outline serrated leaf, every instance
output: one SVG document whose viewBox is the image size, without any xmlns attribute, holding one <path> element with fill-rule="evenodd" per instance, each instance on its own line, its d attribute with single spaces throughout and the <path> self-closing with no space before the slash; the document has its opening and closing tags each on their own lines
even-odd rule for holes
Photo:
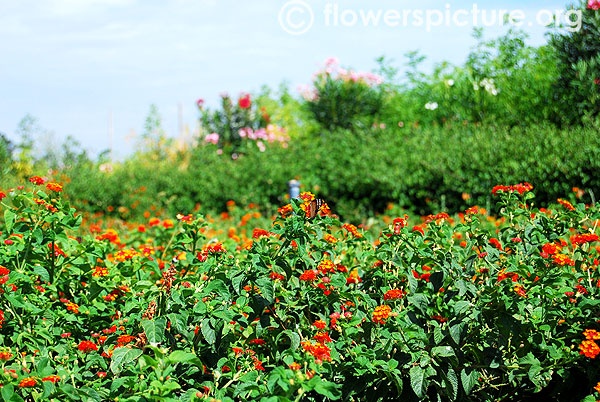
<svg viewBox="0 0 600 402">
<path fill-rule="evenodd" d="M 1 390 L 0 394 L 3 398 L 3 400 L 7 401 L 11 400 L 12 397 L 14 393 L 14 386 L 11 384 L 9 383 L 5 385 L 1 388 Z"/>
<path fill-rule="evenodd" d="M 331 285 L 337 288 L 342 288 L 345 284 L 346 286 L 347 281 L 344 275 L 340 273 L 336 273 L 331 276 Z"/>
<path fill-rule="evenodd" d="M 43 392 L 41 396 L 43 398 L 47 398 L 51 395 L 55 393 L 56 389 L 55 385 L 52 382 L 48 381 L 44 381 L 43 384 Z"/>
<path fill-rule="evenodd" d="M 290 349 L 294 351 L 297 350 L 300 344 L 300 336 L 296 333 L 290 330 L 284 330 L 282 334 L 286 335 L 290 338 L 291 346 L 290 344 Z"/>
<path fill-rule="evenodd" d="M 463 300 L 459 301 L 454 305 L 454 307 L 455 313 L 458 315 L 464 313 L 469 310 L 469 309 L 471 306 L 470 302 Z"/>
<path fill-rule="evenodd" d="M 153 346 L 156 346 L 164 341 L 164 334 L 166 327 L 166 317 L 160 317 L 153 320 L 142 320 L 141 324 L 143 328 L 149 343 Z"/>
<path fill-rule="evenodd" d="M 446 387 L 448 391 L 448 395 L 452 401 L 456 400 L 458 393 L 458 378 L 455 371 L 451 368 L 450 368 L 446 374 L 445 383 L 446 383 Z"/>
<path fill-rule="evenodd" d="M 445 337 L 441 328 L 442 327 L 435 327 L 434 330 L 434 340 L 435 344 L 440 344 L 443 340 Z"/>
<path fill-rule="evenodd" d="M 110 388 L 111 393 L 118 391 L 118 389 L 130 378 L 126 377 L 117 377 L 119 378 L 115 378 L 112 382 Z"/>
<path fill-rule="evenodd" d="M 439 347 L 434 347 L 432 350 L 432 355 L 434 356 L 447 357 L 455 356 L 455 354 L 454 349 L 450 346 L 437 346 Z"/>
<path fill-rule="evenodd" d="M 424 397 L 426 391 L 424 386 L 425 376 L 425 371 L 419 366 L 413 366 L 410 370 L 409 375 L 410 373 L 410 380 L 411 386 L 416 395 L 420 399 Z"/>
<path fill-rule="evenodd" d="M 216 291 L 220 296 L 229 297 L 230 297 L 230 293 L 228 288 L 222 280 L 218 279 L 217 280 L 211 281 L 208 285 L 203 291 L 206 295 L 214 291 Z"/>
<path fill-rule="evenodd" d="M 273 280 L 267 277 L 263 277 L 258 279 L 256 283 L 263 297 L 269 304 L 273 303 L 274 299 L 274 289 Z"/>
<path fill-rule="evenodd" d="M 201 361 L 195 353 L 187 352 L 180 350 L 178 350 L 171 353 L 167 358 L 170 362 L 175 363 L 193 363 L 197 365 L 202 365 Z"/>
<path fill-rule="evenodd" d="M 460 345 L 460 342 L 464 328 L 465 324 L 461 322 L 460 323 L 450 326 L 449 331 L 452 338 L 457 345 Z"/>
<path fill-rule="evenodd" d="M 340 399 L 341 395 L 341 391 L 339 388 L 339 386 L 334 383 L 327 381 L 323 380 L 315 385 L 314 390 L 318 393 L 332 400 Z"/>
<path fill-rule="evenodd" d="M 425 295 L 419 294 L 415 294 L 417 295 L 410 296 L 408 299 L 409 304 L 411 304 L 415 306 L 422 314 L 426 314 L 427 310 L 427 308 L 429 305 L 429 300 Z"/>
<path fill-rule="evenodd" d="M 79 391 L 80 394 L 87 397 L 88 399 L 82 398 L 87 402 L 91 401 L 96 402 L 101 402 L 104 400 L 103 399 L 97 391 L 89 387 L 82 387 Z"/>
<path fill-rule="evenodd" d="M 122 369 L 124 365 L 133 361 L 137 359 L 142 354 L 142 350 L 138 349 L 130 349 L 126 347 L 116 348 L 111 357 L 110 369 L 115 375 Z"/>
<path fill-rule="evenodd" d="M 36 265 L 33 269 L 35 274 L 39 275 L 41 280 L 44 282 L 48 282 L 50 281 L 50 277 L 48 272 L 44 267 Z"/>
<path fill-rule="evenodd" d="M 210 320 L 208 319 L 204 319 L 201 324 L 201 331 L 205 340 L 211 345 L 215 343 L 216 341 L 216 334 L 215 330 L 210 327 Z"/>
<path fill-rule="evenodd" d="M 4 219 L 6 230 L 7 233 L 11 233 L 15 220 L 15 214 L 12 209 L 6 209 L 4 212 Z"/>
<path fill-rule="evenodd" d="M 474 386 L 477 384 L 479 376 L 478 372 L 475 370 L 470 368 L 466 368 L 461 371 L 461 380 L 463 388 L 466 394 L 469 395 Z"/>
<path fill-rule="evenodd" d="M 95 281 L 90 284 L 89 288 L 89 292 L 87 298 L 89 302 L 92 302 L 104 289 L 104 288 L 100 286 L 99 286 Z"/>
</svg>

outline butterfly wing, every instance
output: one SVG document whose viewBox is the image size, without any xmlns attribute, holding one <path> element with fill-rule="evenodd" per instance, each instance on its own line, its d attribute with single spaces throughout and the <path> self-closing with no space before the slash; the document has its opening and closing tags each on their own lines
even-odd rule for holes
<svg viewBox="0 0 600 402">
<path fill-rule="evenodd" d="M 315 199 L 316 200 L 312 200 L 309 207 L 309 218 L 312 219 L 316 216 L 318 210 L 317 205 L 317 200 Z"/>
<path fill-rule="evenodd" d="M 322 199 L 315 199 L 310 203 L 309 212 L 309 218 L 312 219 L 316 217 L 324 202 Z"/>
</svg>

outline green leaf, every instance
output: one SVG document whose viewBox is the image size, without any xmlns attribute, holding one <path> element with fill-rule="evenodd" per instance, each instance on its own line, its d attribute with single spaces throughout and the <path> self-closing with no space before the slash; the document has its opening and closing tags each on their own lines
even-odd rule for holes
<svg viewBox="0 0 600 402">
<path fill-rule="evenodd" d="M 291 342 L 290 349 L 294 351 L 297 350 L 300 344 L 300 336 L 296 333 L 290 330 L 286 330 L 282 332 L 282 335 L 287 335 L 290 339 Z"/>
<path fill-rule="evenodd" d="M 1 389 L 1 394 L 4 400 L 7 401 L 11 400 L 12 397 L 14 393 L 14 387 L 11 383 L 4 385 Z"/>
<path fill-rule="evenodd" d="M 153 346 L 157 346 L 159 344 L 164 341 L 164 334 L 166 327 L 166 317 L 160 317 L 154 320 L 142 320 L 141 324 L 143 328 L 149 343 Z"/>
<path fill-rule="evenodd" d="M 421 399 L 424 397 L 426 389 L 425 388 L 425 371 L 419 366 L 413 366 L 410 370 L 409 375 L 410 373 L 410 378 L 411 386 L 417 397 Z"/>
<path fill-rule="evenodd" d="M 211 281 L 208 285 L 203 292 L 206 294 L 212 293 L 210 292 L 215 291 L 221 296 L 230 297 L 230 293 L 228 287 L 222 280 L 218 279 L 217 280 Z"/>
<path fill-rule="evenodd" d="M 437 344 L 441 343 L 444 339 L 445 337 L 441 328 L 441 327 L 438 326 L 434 328 L 434 342 Z"/>
<path fill-rule="evenodd" d="M 139 361 L 140 365 L 140 367 L 143 371 L 146 367 L 151 367 L 156 369 L 158 367 L 158 363 L 157 360 L 156 360 L 151 357 L 147 355 L 142 355 Z"/>
<path fill-rule="evenodd" d="M 64 393 L 72 400 L 80 400 L 80 398 L 75 387 L 69 383 L 66 383 L 61 386 L 60 385 L 60 390 Z"/>
<path fill-rule="evenodd" d="M 129 363 L 137 359 L 142 354 L 142 350 L 138 349 L 130 349 L 126 347 L 116 348 L 111 357 L 110 369 L 115 375 L 119 372 L 125 364 Z"/>
<path fill-rule="evenodd" d="M 89 302 L 91 302 L 96 298 L 98 297 L 100 293 L 104 290 L 104 287 L 100 286 L 96 281 L 94 281 L 90 284 L 89 289 L 89 293 L 87 298 Z"/>
<path fill-rule="evenodd" d="M 206 341 L 211 345 L 215 343 L 216 339 L 216 334 L 215 330 L 210 327 L 210 320 L 208 319 L 204 319 L 201 324 L 201 331 Z"/>
<path fill-rule="evenodd" d="M 121 377 L 114 379 L 111 384 L 110 389 L 111 393 L 118 391 L 129 378 L 127 377 Z"/>
<path fill-rule="evenodd" d="M 469 309 L 471 306 L 470 302 L 463 300 L 461 300 L 456 303 L 454 307 L 455 313 L 458 315 L 464 313 L 469 310 Z"/>
<path fill-rule="evenodd" d="M 43 393 L 41 397 L 43 398 L 47 398 L 51 395 L 55 393 L 56 389 L 54 384 L 52 382 L 48 381 L 44 381 L 43 384 Z"/>
<path fill-rule="evenodd" d="M 176 363 L 192 363 L 196 365 L 201 367 L 202 363 L 198 357 L 195 353 L 187 352 L 180 350 L 178 350 L 171 353 L 167 358 L 169 362 Z"/>
<path fill-rule="evenodd" d="M 444 379 L 446 384 L 448 395 L 452 401 L 456 400 L 458 393 L 458 378 L 455 372 L 452 368 L 450 368 L 447 373 Z"/>
<path fill-rule="evenodd" d="M 454 349 L 450 346 L 437 346 L 439 347 L 434 347 L 432 350 L 432 355 L 434 356 L 447 357 L 451 357 L 455 356 L 455 354 Z"/>
<path fill-rule="evenodd" d="M 417 295 L 409 296 L 408 300 L 409 304 L 411 304 L 415 306 L 422 314 L 426 315 L 428 306 L 430 305 L 429 300 L 425 295 L 419 294 L 415 294 Z"/>
<path fill-rule="evenodd" d="M 15 216 L 16 216 L 12 209 L 6 209 L 4 212 L 4 218 L 6 230 L 7 233 L 11 233 L 15 220 Z"/>
<path fill-rule="evenodd" d="M 318 393 L 332 400 L 340 399 L 341 395 L 341 391 L 339 388 L 339 386 L 334 383 L 327 381 L 323 380 L 315 385 L 314 390 Z"/>
<path fill-rule="evenodd" d="M 469 395 L 474 386 L 477 384 L 479 376 L 478 372 L 475 370 L 470 368 L 466 368 L 461 371 L 461 380 L 465 394 Z"/>
<path fill-rule="evenodd" d="M 262 295 L 270 304 L 274 302 L 274 289 L 273 280 L 268 277 L 261 277 L 256 282 L 259 289 Z"/>
<path fill-rule="evenodd" d="M 36 265 L 33 269 L 36 274 L 40 276 L 40 279 L 44 282 L 48 282 L 50 281 L 50 277 L 48 272 L 44 267 Z"/>
<path fill-rule="evenodd" d="M 461 322 L 460 323 L 450 326 L 449 331 L 452 338 L 455 341 L 457 345 L 460 345 L 460 342 L 464 328 L 465 324 Z"/>
<path fill-rule="evenodd" d="M 101 402 L 104 400 L 103 399 L 97 391 L 89 387 L 83 387 L 79 389 L 79 393 L 84 396 L 88 397 L 88 399 L 82 398 L 83 400 L 87 402 L 92 401 L 97 402 Z"/>
</svg>

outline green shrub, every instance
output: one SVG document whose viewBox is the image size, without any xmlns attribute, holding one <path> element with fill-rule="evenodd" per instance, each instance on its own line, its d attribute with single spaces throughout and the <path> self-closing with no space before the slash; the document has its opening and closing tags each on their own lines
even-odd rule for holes
<svg viewBox="0 0 600 402">
<path fill-rule="evenodd" d="M 370 73 L 359 73 L 341 68 L 336 59 L 328 59 L 322 71 L 317 72 L 313 82 L 313 88 L 308 87 L 303 89 L 302 93 L 315 120 L 324 128 L 328 130 L 340 129 L 350 129 L 356 126 L 360 128 L 368 127 L 375 122 L 382 105 L 382 94 L 379 87 L 382 81 L 381 77 Z"/>
<path fill-rule="evenodd" d="M 431 217 L 416 229 L 407 225 L 407 217 L 394 219 L 375 237 L 322 211 L 310 219 L 306 213 L 313 199 L 309 193 L 281 209 L 283 213 L 265 228 L 257 228 L 247 243 L 223 234 L 213 239 L 214 230 L 202 215 L 178 216 L 178 220 L 156 220 L 141 231 L 136 226 L 78 237 L 82 217 L 63 198 L 62 188 L 36 178 L 37 185 L 17 190 L 3 201 L 4 222 L 0 225 L 0 326 L 1 396 L 4 401 L 117 401 L 126 402 L 293 401 L 462 401 L 489 402 L 501 400 L 594 401 L 600 373 L 594 360 L 600 355 L 598 235 L 593 233 L 600 215 L 598 208 L 564 203 L 557 211 L 533 209 L 528 185 L 495 187 L 502 216 L 497 232 L 475 211 L 454 222 L 444 212 Z"/>
<path fill-rule="evenodd" d="M 228 155 L 218 155 L 211 144 L 201 145 L 178 157 L 160 162 L 145 159 L 142 155 L 114 166 L 114 173 L 101 172 L 96 165 L 65 172 L 71 180 L 73 202 L 81 206 L 84 200 L 90 209 L 124 206 L 128 208 L 138 200 L 139 206 L 131 213 L 139 215 L 152 206 L 164 208 L 172 214 L 190 212 L 198 202 L 207 211 L 223 211 L 227 201 L 233 200 L 242 206 L 254 201 L 270 214 L 282 203 L 287 192 L 287 182 L 294 178 L 300 179 L 305 189 L 315 192 L 328 201 L 346 219 L 357 221 L 384 209 L 390 201 L 423 214 L 439 209 L 457 211 L 474 204 L 489 208 L 493 207 L 488 189 L 498 183 L 528 181 L 535 186 L 539 202 L 554 202 L 575 187 L 585 189 L 587 203 L 600 194 L 600 180 L 597 172 L 600 168 L 600 140 L 596 126 L 566 129 L 559 129 L 550 124 L 537 126 L 508 128 L 489 126 L 455 124 L 438 127 L 369 129 L 360 132 L 344 130 L 329 132 L 310 141 L 292 141 L 287 148 L 271 146 L 264 153 L 256 149 L 234 160 Z"/>
<path fill-rule="evenodd" d="M 559 75 L 554 85 L 556 95 L 553 99 L 557 104 L 560 113 L 555 116 L 555 120 L 562 123 L 577 124 L 586 116 L 591 117 L 596 117 L 600 111 L 600 11 L 592 9 L 585 1 L 581 1 L 579 7 L 571 6 L 571 10 L 581 10 L 582 22 L 581 29 L 570 32 L 553 34 L 550 43 L 555 49 L 558 60 Z"/>
<path fill-rule="evenodd" d="M 389 86 L 380 119 L 389 126 L 406 125 L 442 125 L 448 122 L 481 122 L 489 124 L 506 126 L 540 124 L 554 114 L 557 106 L 547 100 L 553 97 L 553 86 L 557 76 L 557 59 L 552 48 L 548 46 L 534 47 L 526 45 L 527 36 L 522 32 L 511 29 L 504 35 L 494 40 L 484 40 L 482 31 L 474 32 L 478 43 L 468 56 L 464 66 L 454 66 L 446 62 L 436 65 L 431 74 L 423 74 L 421 64 L 426 59 L 415 52 L 408 53 L 406 80 L 394 86 Z M 382 63 L 381 71 L 389 71 L 389 63 Z M 385 81 L 394 81 L 395 74 Z"/>
</svg>

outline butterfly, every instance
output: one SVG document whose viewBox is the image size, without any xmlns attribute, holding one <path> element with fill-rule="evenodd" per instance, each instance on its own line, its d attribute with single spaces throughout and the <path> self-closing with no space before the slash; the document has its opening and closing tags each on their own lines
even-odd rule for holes
<svg viewBox="0 0 600 402">
<path fill-rule="evenodd" d="M 313 199 L 310 204 L 307 215 L 309 219 L 312 219 L 316 217 L 321 208 L 325 204 L 324 200 L 320 199 Z"/>
</svg>

